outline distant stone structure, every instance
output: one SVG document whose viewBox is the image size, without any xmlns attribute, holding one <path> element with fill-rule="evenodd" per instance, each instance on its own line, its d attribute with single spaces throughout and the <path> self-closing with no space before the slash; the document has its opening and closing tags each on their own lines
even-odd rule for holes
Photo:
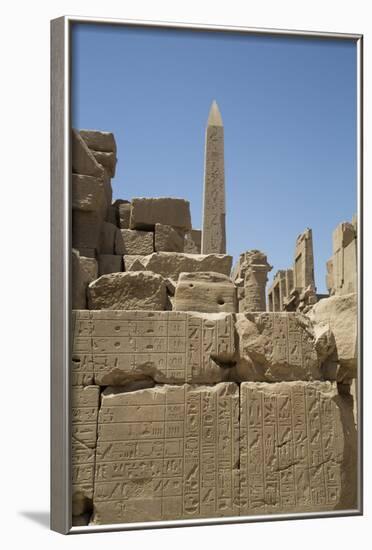
<svg viewBox="0 0 372 550">
<path fill-rule="evenodd" d="M 203 224 L 201 250 L 202 254 L 207 254 L 211 253 L 226 254 L 226 239 L 225 218 L 226 214 L 225 203 L 224 148 L 224 130 L 221 115 L 217 103 L 213 101 L 210 111 L 206 130 L 205 145 L 205 161 L 204 184 L 203 207 Z"/>
<path fill-rule="evenodd" d="M 258 250 L 250 250 L 240 255 L 238 262 L 234 268 L 232 276 L 238 291 L 239 312 L 249 311 L 253 312 L 260 311 L 266 311 L 266 292 L 267 274 L 272 268 L 267 261 L 267 256 L 262 252 Z"/>
<path fill-rule="evenodd" d="M 355 215 L 351 223 L 345 222 L 338 225 L 333 233 L 333 253 L 332 257 L 327 263 L 327 274 L 326 283 L 330 295 L 340 295 L 352 293 L 357 291 L 357 221 Z"/>
<path fill-rule="evenodd" d="M 314 260 L 312 234 L 312 230 L 308 228 L 296 238 L 293 269 L 280 270 L 276 273 L 272 284 L 268 292 L 268 307 L 269 311 L 304 311 L 316 303 L 318 299 L 316 292 L 314 272 Z"/>
<path fill-rule="evenodd" d="M 111 178 L 115 175 L 116 145 L 112 133 L 87 130 L 73 132 L 72 145 L 72 317 L 71 321 L 72 447 L 72 525 L 97 525 L 132 522 L 341 510 L 356 508 L 356 431 L 355 400 L 350 392 L 357 377 L 357 335 L 356 264 L 356 232 L 346 223 L 334 235 L 334 254 L 329 264 L 329 282 L 332 296 L 322 299 L 315 295 L 314 268 L 311 230 L 306 230 L 296 241 L 294 268 L 278 271 L 268 295 L 268 312 L 265 297 L 267 275 L 271 268 L 264 253 L 255 249 L 242 253 L 232 272 L 232 257 L 225 253 L 223 162 L 223 127 L 216 103 L 211 110 L 207 134 L 204 236 L 200 254 L 200 230 L 192 229 L 189 201 L 168 196 L 112 200 Z"/>
<path fill-rule="evenodd" d="M 289 300 L 292 291 L 294 287 L 293 274 L 293 269 L 289 269 L 285 270 L 278 270 L 275 275 L 271 286 L 268 292 L 268 311 L 275 312 L 284 311 L 286 302 Z"/>
<path fill-rule="evenodd" d="M 295 250 L 294 273 L 294 288 L 298 290 L 298 292 L 302 292 L 310 286 L 315 289 L 314 264 L 313 244 L 312 235 L 312 230 L 308 228 L 297 237 Z"/>
</svg>

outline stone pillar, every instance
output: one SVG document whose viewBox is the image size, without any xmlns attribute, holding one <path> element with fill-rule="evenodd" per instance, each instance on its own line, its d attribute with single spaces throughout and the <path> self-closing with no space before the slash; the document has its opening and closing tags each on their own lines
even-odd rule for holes
<svg viewBox="0 0 372 550">
<path fill-rule="evenodd" d="M 216 102 L 213 101 L 210 111 L 206 130 L 205 149 L 204 195 L 203 198 L 203 226 L 201 250 L 201 254 L 208 254 L 213 253 L 226 254 L 225 205 L 224 159 L 224 131 L 222 119 Z"/>
<path fill-rule="evenodd" d="M 267 273 L 273 268 L 268 264 L 266 255 L 260 251 L 256 250 L 251 250 L 240 255 L 238 265 L 234 267 L 233 278 L 238 290 L 239 312 L 247 311 L 251 312 L 266 311 L 266 293 Z"/>
<path fill-rule="evenodd" d="M 301 234 L 297 237 L 295 251 L 294 274 L 294 288 L 301 292 L 308 288 L 310 285 L 315 291 L 314 264 L 313 248 L 312 235 L 312 230 L 308 228 Z"/>
</svg>

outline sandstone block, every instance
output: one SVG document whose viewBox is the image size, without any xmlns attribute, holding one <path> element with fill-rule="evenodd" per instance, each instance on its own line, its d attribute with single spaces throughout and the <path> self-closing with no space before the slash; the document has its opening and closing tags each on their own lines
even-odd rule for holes
<svg viewBox="0 0 372 550">
<path fill-rule="evenodd" d="M 100 391 L 98 386 L 72 386 L 72 512 L 74 516 L 78 516 L 92 509 L 94 472 L 95 464 L 95 451 L 97 436 L 97 422 Z"/>
<path fill-rule="evenodd" d="M 334 353 L 329 357 L 329 361 L 339 365 L 337 376 L 339 382 L 355 378 L 357 374 L 357 294 L 349 294 L 340 296 L 337 295 L 322 299 L 311 309 L 308 315 L 317 330 L 329 327 L 333 334 L 335 342 L 335 346 Z"/>
<path fill-rule="evenodd" d="M 89 282 L 93 281 L 94 280 L 98 277 L 98 263 L 96 259 L 94 258 L 89 257 L 85 257 L 80 254 L 80 264 L 87 274 L 89 278 Z"/>
<path fill-rule="evenodd" d="M 89 148 L 95 151 L 107 152 L 111 152 L 116 153 L 117 150 L 116 143 L 113 133 L 94 130 L 85 130 L 83 129 L 79 131 L 81 137 Z"/>
<path fill-rule="evenodd" d="M 72 263 L 71 267 L 72 289 L 72 307 L 75 309 L 85 309 L 87 304 L 87 287 L 90 282 L 97 278 L 97 261 L 93 258 L 82 257 L 77 250 L 72 249 Z"/>
<path fill-rule="evenodd" d="M 192 229 L 191 231 L 187 231 L 185 235 L 184 246 L 184 252 L 190 254 L 201 254 L 201 243 L 202 231 L 198 229 Z"/>
<path fill-rule="evenodd" d="M 103 222 L 101 228 L 100 237 L 99 250 L 100 254 L 114 254 L 116 242 L 118 228 L 114 225 L 107 222 Z"/>
<path fill-rule="evenodd" d="M 96 212 L 104 212 L 106 208 L 106 197 L 103 182 L 101 178 L 91 176 L 76 174 L 72 174 L 72 209 L 75 210 L 91 211 Z"/>
<path fill-rule="evenodd" d="M 173 227 L 169 225 L 165 225 L 157 223 L 155 226 L 155 251 L 158 252 L 164 251 L 173 252 L 184 252 L 184 248 L 185 234 L 184 230 Z"/>
<path fill-rule="evenodd" d="M 145 269 L 143 264 L 141 260 L 144 257 L 140 255 L 125 255 L 123 256 L 124 266 L 124 271 L 140 271 Z"/>
<path fill-rule="evenodd" d="M 239 514 L 239 479 L 238 475 L 239 453 L 239 390 L 235 383 L 222 383 L 215 386 L 162 386 L 130 392 L 125 392 L 109 387 L 104 390 L 99 416 L 95 483 L 93 524 L 232 516 Z"/>
<path fill-rule="evenodd" d="M 115 206 L 114 205 L 110 205 L 107 209 L 105 222 L 106 221 L 116 226 L 117 226 L 117 210 Z"/>
<path fill-rule="evenodd" d="M 328 511 L 339 509 L 351 509 L 356 507 L 356 435 L 353 417 L 351 397 L 338 395 L 336 384 L 329 382 L 309 382 L 298 381 L 269 384 L 249 382 L 240 385 L 240 515 Z"/>
<path fill-rule="evenodd" d="M 156 223 L 181 228 L 186 230 L 191 228 L 191 219 L 189 202 L 183 199 L 175 198 L 134 198 L 132 201 L 130 224 L 130 229 L 142 229 L 153 230 Z"/>
<path fill-rule="evenodd" d="M 228 314 L 190 314 L 172 311 L 105 311 L 90 311 L 89 320 L 85 319 L 76 325 L 73 353 L 77 363 L 75 370 L 79 372 L 91 372 L 91 364 L 94 364 L 94 382 L 101 385 L 122 385 L 133 380 L 152 380 L 159 383 L 214 383 L 227 380 L 236 358 L 234 324 L 233 316 Z"/>
<path fill-rule="evenodd" d="M 83 253 L 87 249 L 92 249 L 97 250 L 99 245 L 102 223 L 102 217 L 97 212 L 93 212 L 77 210 L 72 210 L 72 244 L 73 248 L 77 249 Z"/>
<path fill-rule="evenodd" d="M 199 272 L 195 273 L 180 273 L 175 294 L 174 309 L 180 311 L 197 311 L 210 313 L 217 312 L 226 312 L 233 313 L 237 311 L 237 297 L 236 288 L 228 276 L 219 273 L 207 272 Z"/>
<path fill-rule="evenodd" d="M 236 328 L 239 339 L 239 357 L 236 368 L 236 379 L 257 381 L 314 380 L 322 379 L 322 370 L 316 347 L 315 337 L 308 320 L 305 316 L 295 313 L 244 313 L 237 314 Z"/>
<path fill-rule="evenodd" d="M 180 273 L 185 272 L 207 272 L 209 271 L 229 275 L 231 270 L 232 261 L 232 257 L 227 255 L 214 254 L 204 255 L 188 254 L 165 252 L 159 252 L 136 259 L 143 265 L 142 269 L 152 271 L 161 275 L 177 281 Z M 127 269 L 130 271 L 135 270 L 133 265 Z M 138 264 L 136 263 L 136 270 Z"/>
<path fill-rule="evenodd" d="M 122 256 L 115 255 L 109 254 L 102 254 L 98 256 L 99 276 L 112 273 L 123 272 L 123 261 Z"/>
<path fill-rule="evenodd" d="M 72 346 L 71 369 L 71 386 L 85 386 L 94 384 L 93 361 L 93 352 L 91 335 L 92 327 L 90 312 L 86 310 L 73 310 L 71 320 L 71 338 Z"/>
<path fill-rule="evenodd" d="M 106 170 L 107 174 L 111 177 L 115 177 L 116 166 L 117 160 L 115 152 L 110 152 L 92 151 L 94 157 L 97 162 Z"/>
<path fill-rule="evenodd" d="M 118 205 L 118 209 L 119 227 L 122 229 L 129 229 L 130 225 L 130 220 L 131 204 L 128 202 L 122 202 L 122 203 Z"/>
<path fill-rule="evenodd" d="M 97 310 L 104 309 L 141 310 L 151 310 L 158 311 L 165 310 L 167 303 L 166 283 L 163 277 L 154 273 L 140 271 L 138 272 L 105 274 L 88 286 L 88 308 Z"/>
<path fill-rule="evenodd" d="M 72 132 L 71 146 L 72 150 L 72 173 L 97 177 L 104 177 L 104 170 L 100 164 L 96 160 L 94 156 L 78 132 L 73 129 Z"/>
<path fill-rule="evenodd" d="M 124 254 L 133 255 L 148 255 L 154 252 L 154 232 L 136 230 L 126 229 L 120 229 L 123 242 L 123 247 L 120 247 L 120 253 Z"/>
</svg>

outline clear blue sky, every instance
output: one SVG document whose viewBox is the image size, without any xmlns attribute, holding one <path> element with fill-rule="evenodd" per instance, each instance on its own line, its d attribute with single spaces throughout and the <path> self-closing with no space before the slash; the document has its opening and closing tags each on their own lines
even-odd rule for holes
<svg viewBox="0 0 372 550">
<path fill-rule="evenodd" d="M 212 100 L 216 99 L 221 110 L 225 131 L 225 165 L 227 208 L 227 246 L 235 261 L 241 252 L 255 248 L 265 251 L 273 268 L 269 281 L 277 270 L 292 266 L 296 236 L 307 227 L 313 228 L 316 284 L 319 292 L 325 292 L 325 262 L 332 254 L 332 230 L 342 221 L 350 220 L 356 209 L 356 48 L 353 42 L 289 37 L 276 37 L 175 30 L 164 30 L 83 24 L 73 26 L 73 127 L 113 131 L 118 147 L 117 175 L 112 182 L 115 198 L 170 196 L 184 197 L 190 201 L 194 228 L 201 228 L 205 125 Z"/>
</svg>

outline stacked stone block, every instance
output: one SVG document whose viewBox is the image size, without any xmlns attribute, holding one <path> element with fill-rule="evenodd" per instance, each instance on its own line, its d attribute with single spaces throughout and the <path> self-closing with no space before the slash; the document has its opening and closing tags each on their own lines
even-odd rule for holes
<svg viewBox="0 0 372 550">
<path fill-rule="evenodd" d="M 200 232 L 192 229 L 189 202 L 176 198 L 157 198 L 108 201 L 107 180 L 113 175 L 116 150 L 111 134 L 89 131 L 74 135 L 81 157 L 76 157 L 72 167 L 77 171 L 74 212 L 87 214 L 86 225 L 79 223 L 92 248 L 83 247 L 74 251 L 73 299 L 71 376 L 72 390 L 72 473 L 73 525 L 102 524 L 325 511 L 356 507 L 356 433 L 353 400 L 348 389 L 356 376 L 356 295 L 336 296 L 318 302 L 309 313 L 266 311 L 265 288 L 269 266 L 265 254 L 256 250 L 245 252 L 231 274 L 232 258 L 225 254 L 200 254 Z"/>
</svg>

